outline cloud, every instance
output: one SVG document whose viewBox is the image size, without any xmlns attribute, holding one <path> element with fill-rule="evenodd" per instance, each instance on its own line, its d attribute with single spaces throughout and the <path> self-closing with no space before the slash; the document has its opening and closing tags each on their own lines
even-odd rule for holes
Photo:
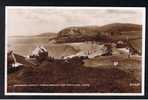
<svg viewBox="0 0 148 100">
<path fill-rule="evenodd" d="M 102 25 L 116 22 L 127 23 L 131 23 L 142 24 L 142 14 L 141 10 L 129 9 L 131 10 L 111 9 L 59 9 L 49 9 L 51 8 L 43 9 L 39 8 L 37 9 L 33 9 L 30 7 L 24 9 L 20 8 L 10 9 L 12 8 L 7 9 L 7 19 L 6 28 L 9 35 L 33 35 L 42 33 L 47 32 L 57 32 L 66 27 L 73 26 L 77 26 L 94 25 L 98 25 L 98 26 Z"/>
</svg>

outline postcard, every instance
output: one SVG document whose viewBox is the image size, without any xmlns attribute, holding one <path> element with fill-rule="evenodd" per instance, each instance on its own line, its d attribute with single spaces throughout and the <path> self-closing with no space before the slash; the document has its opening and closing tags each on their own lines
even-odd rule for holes
<svg viewBox="0 0 148 100">
<path fill-rule="evenodd" d="M 114 96 L 123 95 L 121 96 L 134 95 L 138 96 L 144 95 L 144 88 L 145 58 L 144 60 L 145 52 L 145 7 L 64 7 L 48 6 L 44 7 L 38 6 L 6 6 L 5 39 L 5 95 L 69 95 L 81 95 Z"/>
</svg>

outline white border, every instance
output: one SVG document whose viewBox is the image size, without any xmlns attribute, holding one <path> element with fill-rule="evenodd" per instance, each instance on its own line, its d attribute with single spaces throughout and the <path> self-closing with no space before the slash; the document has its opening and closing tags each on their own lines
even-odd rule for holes
<svg viewBox="0 0 148 100">
<path fill-rule="evenodd" d="M 68 96 L 72 95 L 73 96 L 144 96 L 144 88 L 145 88 L 144 86 L 145 82 L 144 84 L 145 76 L 145 23 L 146 25 L 145 21 L 145 17 L 146 9 L 145 7 L 64 7 L 48 6 L 50 7 L 46 6 L 42 7 L 38 6 L 28 6 L 27 7 L 25 6 L 6 6 L 5 19 L 6 23 L 5 21 L 5 88 L 4 92 L 5 90 L 5 95 L 11 95 L 24 96 L 22 95 L 30 96 L 28 95 L 35 96 L 54 96 L 59 95 Z M 21 93 L 8 93 L 7 90 L 7 41 L 8 43 L 7 38 L 8 36 L 6 27 L 7 25 L 7 12 L 8 8 L 11 9 L 17 9 L 15 8 L 24 9 L 28 9 L 28 7 L 30 8 L 33 9 L 38 9 L 36 8 L 44 9 L 48 8 L 53 9 L 68 9 L 66 10 L 71 9 L 113 9 L 130 10 L 132 9 L 137 10 L 135 9 L 140 10 L 143 12 L 143 16 L 142 20 L 143 18 L 142 33 L 142 82 L 141 80 L 142 88 L 142 92 L 140 93 L 23 93 L 25 92 Z"/>
</svg>

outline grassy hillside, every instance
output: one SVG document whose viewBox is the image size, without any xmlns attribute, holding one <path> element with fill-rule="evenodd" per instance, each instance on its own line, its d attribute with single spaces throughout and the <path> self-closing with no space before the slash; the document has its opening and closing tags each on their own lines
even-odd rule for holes
<svg viewBox="0 0 148 100">
<path fill-rule="evenodd" d="M 104 41 L 108 40 L 110 41 L 119 40 L 123 39 L 121 40 L 126 40 L 127 37 L 131 39 L 134 38 L 141 37 L 142 26 L 141 25 L 125 23 L 124 24 L 122 23 L 112 23 L 114 24 L 110 24 L 99 27 L 100 26 L 94 26 L 78 27 L 69 27 L 62 30 L 58 33 L 56 40 L 57 43 L 70 42 L 75 42 L 92 41 L 101 41 L 105 40 Z"/>
<path fill-rule="evenodd" d="M 61 60 L 48 61 L 48 60 L 43 61 L 39 66 L 34 66 L 36 67 L 31 66 L 29 67 L 24 64 L 24 66 L 21 70 L 13 72 L 8 75 L 8 91 L 11 92 L 41 92 L 39 93 L 44 92 L 52 93 L 57 92 L 61 93 L 69 92 L 73 93 L 74 92 L 87 92 L 116 93 L 134 93 L 140 92 L 141 85 L 135 87 L 131 87 L 129 83 L 138 83 L 140 82 L 132 72 L 131 70 L 131 72 L 126 68 L 130 67 L 126 64 L 132 62 L 132 60 L 128 59 L 129 62 L 125 61 L 126 63 L 125 68 L 123 66 L 113 67 L 112 62 L 108 63 L 108 67 L 102 66 L 95 67 L 91 67 L 91 65 L 85 67 L 80 59 L 73 59 L 68 63 Z M 88 84 L 88 86 L 60 86 L 56 87 L 52 86 L 53 87 L 47 86 L 42 86 L 44 87 L 39 86 L 31 87 L 13 87 L 13 85 L 17 85 L 19 84 L 48 84 L 46 85 L 53 84 Z M 100 59 L 99 61 L 105 64 L 104 60 L 117 59 L 117 58 L 113 57 L 105 57 L 102 59 L 98 58 L 95 60 Z M 19 58 L 21 57 L 17 57 L 18 60 L 23 60 Z M 118 57 L 118 59 L 119 60 L 120 57 Z M 120 59 L 120 60 L 124 60 L 122 59 Z"/>
</svg>

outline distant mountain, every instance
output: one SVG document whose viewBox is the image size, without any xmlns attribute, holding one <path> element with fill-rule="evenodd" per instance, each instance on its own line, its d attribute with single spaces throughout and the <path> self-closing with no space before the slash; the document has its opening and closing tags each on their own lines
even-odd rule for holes
<svg viewBox="0 0 148 100">
<path fill-rule="evenodd" d="M 58 34 L 56 33 L 49 32 L 45 33 L 41 33 L 38 35 L 34 35 L 37 36 L 56 36 Z"/>
<path fill-rule="evenodd" d="M 107 41 L 105 40 L 113 41 L 122 40 L 126 40 L 126 38 L 132 39 L 135 38 L 141 37 L 142 27 L 141 25 L 125 23 L 112 23 L 114 24 L 109 24 L 102 26 L 98 27 L 100 26 L 92 26 L 76 27 L 69 27 L 64 29 L 59 32 L 55 40 L 56 40 L 57 43 L 74 42 L 92 41 Z"/>
<path fill-rule="evenodd" d="M 20 38 L 24 37 L 28 37 L 26 38 L 31 37 L 50 37 L 57 36 L 57 33 L 47 32 L 49 33 L 40 33 L 36 35 L 17 35 L 7 36 L 11 38 L 22 37 Z"/>
</svg>

